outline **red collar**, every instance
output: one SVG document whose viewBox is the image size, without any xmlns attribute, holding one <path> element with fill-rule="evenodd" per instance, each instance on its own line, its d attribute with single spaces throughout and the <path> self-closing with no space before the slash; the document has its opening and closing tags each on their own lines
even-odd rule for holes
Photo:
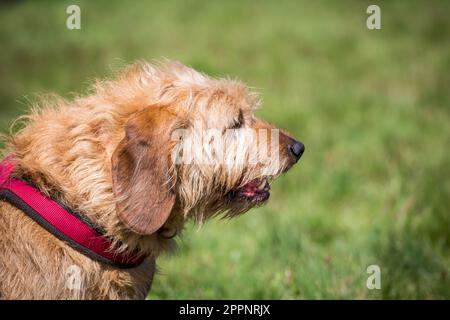
<svg viewBox="0 0 450 320">
<path fill-rule="evenodd" d="M 131 268 L 139 265 L 144 261 L 145 256 L 127 252 L 117 252 L 113 246 L 111 240 L 102 232 L 93 227 L 78 215 L 70 211 L 54 200 L 46 196 L 30 184 L 22 180 L 11 177 L 14 170 L 14 160 L 10 157 L 8 157 L 0 163 L 0 199 L 7 201 L 25 213 L 40 225 L 55 236 L 83 254 L 94 260 L 110 265 L 121 268 Z"/>
</svg>

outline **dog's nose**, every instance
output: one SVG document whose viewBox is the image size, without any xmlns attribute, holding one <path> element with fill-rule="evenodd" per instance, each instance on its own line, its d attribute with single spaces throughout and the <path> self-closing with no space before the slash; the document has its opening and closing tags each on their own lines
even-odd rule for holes
<svg viewBox="0 0 450 320">
<path fill-rule="evenodd" d="M 295 157 L 297 161 L 299 160 L 304 152 L 305 148 L 304 144 L 300 142 L 296 141 L 288 147 L 291 154 Z"/>
</svg>

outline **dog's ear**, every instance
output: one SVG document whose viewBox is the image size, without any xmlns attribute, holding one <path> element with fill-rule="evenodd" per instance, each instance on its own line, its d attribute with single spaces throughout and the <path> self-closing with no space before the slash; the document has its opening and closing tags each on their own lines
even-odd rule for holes
<svg viewBox="0 0 450 320">
<path fill-rule="evenodd" d="M 113 189 L 116 199 L 116 209 L 119 217 L 126 226 L 134 232 L 143 235 L 154 234 L 165 222 L 171 213 L 175 200 L 175 194 L 172 188 L 175 173 L 170 171 L 170 156 L 171 134 L 175 125 L 175 116 L 162 108 L 157 106 L 150 106 L 145 110 L 133 116 L 125 125 L 125 137 L 119 144 L 112 157 L 112 171 Z"/>
</svg>

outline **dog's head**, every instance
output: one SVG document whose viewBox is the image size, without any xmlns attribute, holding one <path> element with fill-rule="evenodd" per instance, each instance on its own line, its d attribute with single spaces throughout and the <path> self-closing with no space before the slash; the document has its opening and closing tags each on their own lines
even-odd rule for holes
<svg viewBox="0 0 450 320">
<path fill-rule="evenodd" d="M 249 91 L 245 85 L 237 81 L 210 78 L 182 65 L 176 64 L 157 71 L 152 69 L 141 82 L 152 82 L 152 87 L 157 86 L 158 90 L 151 89 L 154 102 L 128 116 L 123 129 L 123 138 L 115 149 L 112 159 L 113 188 L 117 201 L 117 211 L 122 221 L 134 232 L 144 235 L 152 234 L 162 227 L 172 213 L 200 220 L 222 213 L 229 216 L 235 216 L 266 202 L 269 197 L 270 181 L 284 172 L 297 162 L 303 153 L 304 146 L 286 133 L 257 118 L 254 113 L 260 104 L 257 95 Z"/>
</svg>

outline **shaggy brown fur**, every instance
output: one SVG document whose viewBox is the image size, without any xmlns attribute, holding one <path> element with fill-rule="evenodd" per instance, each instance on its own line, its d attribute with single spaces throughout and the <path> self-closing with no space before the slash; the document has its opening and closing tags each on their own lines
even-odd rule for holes
<svg viewBox="0 0 450 320">
<path fill-rule="evenodd" d="M 175 242 L 170 236 L 180 233 L 185 222 L 191 218 L 199 222 L 219 213 L 234 216 L 266 201 L 245 198 L 240 192 L 243 187 L 264 178 L 273 178 L 286 171 L 298 160 L 289 153 L 289 145 L 295 141 L 284 133 L 280 133 L 279 155 L 281 160 L 272 166 L 270 175 L 263 174 L 261 166 L 236 163 L 229 165 L 207 165 L 203 163 L 175 164 L 171 155 L 176 144 L 171 135 L 177 129 L 183 129 L 192 140 L 201 132 L 196 123 L 205 128 L 218 128 L 222 133 L 228 128 L 272 129 L 270 125 L 256 118 L 253 113 L 259 105 L 259 97 L 238 81 L 211 78 L 179 63 L 167 62 L 157 66 L 144 63 L 134 65 L 120 72 L 115 80 L 96 83 L 89 95 L 68 101 L 59 98 L 43 99 L 25 119 L 24 128 L 8 137 L 8 148 L 3 154 L 12 154 L 17 162 L 15 176 L 31 180 L 43 193 L 56 199 L 98 225 L 121 247 L 117 250 L 137 250 L 149 256 L 143 264 L 133 269 L 118 269 L 96 262 L 76 251 L 43 229 L 22 212 L 4 201 L 0 201 L 0 299 L 144 299 L 149 291 L 155 269 L 155 259 L 163 251 L 172 248 Z M 74 265 L 81 269 L 81 290 L 70 289 L 67 285 L 67 270 Z M 242 140 L 237 155 L 246 160 L 250 155 L 250 146 L 258 141 Z M 239 137 L 230 143 L 238 144 Z"/>
</svg>

